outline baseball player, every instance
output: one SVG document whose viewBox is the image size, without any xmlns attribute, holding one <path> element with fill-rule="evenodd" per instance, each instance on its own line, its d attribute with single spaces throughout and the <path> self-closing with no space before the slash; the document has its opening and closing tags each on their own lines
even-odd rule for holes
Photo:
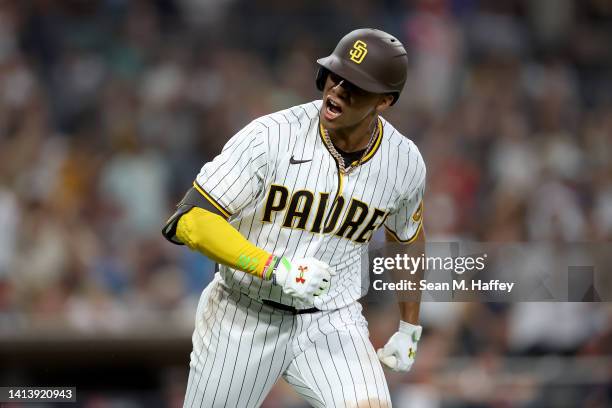
<svg viewBox="0 0 612 408">
<path fill-rule="evenodd" d="M 231 138 L 218 156 L 203 166 L 191 188 L 163 229 L 165 238 L 201 252 L 220 264 L 219 271 L 203 292 L 197 310 L 185 407 L 259 407 L 280 376 L 314 407 L 389 407 L 391 402 L 381 362 L 394 371 L 408 371 L 412 366 L 422 328 L 417 324 L 419 303 L 402 303 L 399 329 L 377 354 L 369 340 L 367 324 L 361 312 L 361 265 L 374 231 L 385 226 L 388 239 L 404 242 L 423 241 L 422 200 L 425 183 L 425 164 L 416 146 L 379 115 L 396 102 L 407 78 L 407 55 L 399 40 L 380 30 L 359 28 L 343 37 L 331 55 L 318 60 L 317 86 L 323 98 L 255 119 Z"/>
</svg>

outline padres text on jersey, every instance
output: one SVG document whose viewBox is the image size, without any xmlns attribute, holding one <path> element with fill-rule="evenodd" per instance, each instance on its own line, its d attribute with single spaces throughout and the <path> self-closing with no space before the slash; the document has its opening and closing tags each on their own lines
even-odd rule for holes
<svg viewBox="0 0 612 408">
<path fill-rule="evenodd" d="M 341 173 L 322 136 L 319 121 L 320 100 L 258 118 L 237 133 L 214 160 L 204 165 L 196 180 L 197 185 L 229 216 L 229 222 L 254 244 L 272 253 L 290 258 L 313 257 L 329 264 L 338 274 L 332 279 L 330 293 L 315 300 L 315 306 L 322 310 L 345 306 L 361 297 L 361 266 L 374 231 L 384 225 L 398 240 L 409 241 L 417 235 L 422 221 L 419 214 L 425 182 L 425 165 L 417 147 L 385 120 L 380 117 L 375 142 L 358 167 L 347 175 Z M 294 301 L 270 282 L 261 280 L 249 274 L 220 265 L 220 273 L 227 285 L 257 299 L 268 299 L 290 305 Z"/>
</svg>

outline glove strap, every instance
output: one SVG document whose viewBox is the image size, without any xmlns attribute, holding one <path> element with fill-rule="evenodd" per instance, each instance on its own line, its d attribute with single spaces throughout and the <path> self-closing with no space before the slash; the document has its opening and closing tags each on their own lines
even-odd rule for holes
<svg viewBox="0 0 612 408">
<path fill-rule="evenodd" d="M 262 279 L 265 280 L 269 280 L 273 279 L 274 272 L 276 269 L 281 259 L 281 258 L 272 254 L 268 259 L 265 264 L 262 273 Z"/>
<path fill-rule="evenodd" d="M 290 272 L 292 268 L 292 264 L 287 258 L 283 257 L 275 257 L 277 258 L 270 268 L 271 270 L 271 278 L 273 285 L 284 285 L 288 278 L 287 276 Z M 281 263 L 285 270 L 280 284 L 277 280 L 278 279 L 277 274 L 278 269 Z"/>
<path fill-rule="evenodd" d="M 399 328 L 398 331 L 402 333 L 408 334 L 412 339 L 414 342 L 418 342 L 420 340 L 422 333 L 422 326 L 418 325 L 416 325 L 406 322 L 400 320 Z"/>
</svg>

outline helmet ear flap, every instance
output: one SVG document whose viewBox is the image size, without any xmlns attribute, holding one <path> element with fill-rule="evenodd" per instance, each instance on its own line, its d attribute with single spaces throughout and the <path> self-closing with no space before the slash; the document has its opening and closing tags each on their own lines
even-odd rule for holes
<svg viewBox="0 0 612 408">
<path fill-rule="evenodd" d="M 393 100 L 390 105 L 391 105 L 391 106 L 395 104 L 399 98 L 399 92 L 393 92 L 391 95 L 393 96 Z"/>
<path fill-rule="evenodd" d="M 329 73 L 329 70 L 321 66 L 319 66 L 316 76 L 316 84 L 317 88 L 319 91 L 323 91 L 325 83 L 326 80 Z"/>
</svg>

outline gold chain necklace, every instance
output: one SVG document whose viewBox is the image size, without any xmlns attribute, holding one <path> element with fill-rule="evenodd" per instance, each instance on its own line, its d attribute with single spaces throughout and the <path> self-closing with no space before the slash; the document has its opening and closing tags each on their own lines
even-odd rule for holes
<svg viewBox="0 0 612 408">
<path fill-rule="evenodd" d="M 378 120 L 376 120 L 374 127 L 372 132 L 367 146 L 362 155 L 355 165 L 355 166 L 350 165 L 347 169 L 344 163 L 344 159 L 341 155 L 336 149 L 331 140 L 327 129 L 323 128 L 323 136 L 324 140 L 328 147 L 332 155 L 335 159 L 339 165 L 340 171 L 342 174 L 347 175 L 351 172 L 361 164 L 364 158 L 368 153 L 373 145 L 376 139 L 376 135 L 378 128 Z"/>
</svg>

